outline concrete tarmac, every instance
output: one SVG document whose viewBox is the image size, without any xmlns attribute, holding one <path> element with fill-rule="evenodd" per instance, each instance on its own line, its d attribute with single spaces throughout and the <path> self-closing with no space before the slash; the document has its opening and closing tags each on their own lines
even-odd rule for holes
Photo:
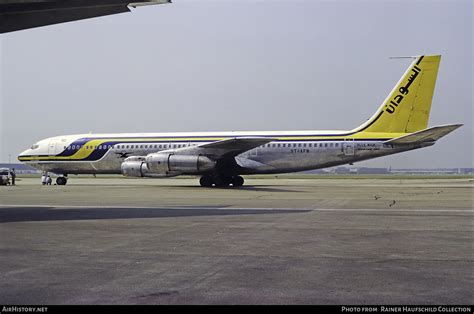
<svg viewBox="0 0 474 314">
<path fill-rule="evenodd" d="M 473 179 L 363 179 L 249 179 L 245 187 L 237 189 L 198 188 L 196 179 L 163 179 L 79 178 L 71 177 L 67 186 L 41 186 L 38 179 L 20 179 L 16 187 L 0 187 L 0 304 L 473 304 Z"/>
</svg>

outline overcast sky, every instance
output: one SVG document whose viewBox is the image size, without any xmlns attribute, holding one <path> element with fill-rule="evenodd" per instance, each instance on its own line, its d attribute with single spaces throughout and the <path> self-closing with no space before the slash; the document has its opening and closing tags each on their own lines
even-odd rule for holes
<svg viewBox="0 0 474 314">
<path fill-rule="evenodd" d="M 473 1 L 203 1 L 175 0 L 172 4 L 139 8 L 129 13 L 0 35 L 1 80 L 0 117 L 0 161 L 6 162 L 38 140 L 56 135 L 95 132 L 234 131 L 241 130 L 346 130 L 356 127 L 372 115 L 411 62 L 407 59 L 390 60 L 389 56 L 408 56 L 424 54 L 443 54 L 429 124 L 465 123 L 463 127 L 441 140 L 433 147 L 356 164 L 360 166 L 387 167 L 473 167 Z"/>
</svg>

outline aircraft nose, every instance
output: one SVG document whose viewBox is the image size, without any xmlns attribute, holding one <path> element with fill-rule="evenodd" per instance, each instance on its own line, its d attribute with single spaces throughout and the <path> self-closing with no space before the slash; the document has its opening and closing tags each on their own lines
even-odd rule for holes
<svg viewBox="0 0 474 314">
<path fill-rule="evenodd" d="M 22 152 L 18 155 L 18 159 L 19 161 L 23 161 L 23 157 L 27 156 L 28 154 L 29 156 L 30 149 L 28 149 Z"/>
</svg>

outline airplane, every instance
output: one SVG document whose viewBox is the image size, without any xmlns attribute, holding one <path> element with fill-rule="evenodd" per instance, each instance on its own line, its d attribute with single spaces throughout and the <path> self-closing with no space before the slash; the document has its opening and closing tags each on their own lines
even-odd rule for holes
<svg viewBox="0 0 474 314">
<path fill-rule="evenodd" d="M 290 131 L 147 133 L 91 134 L 67 135 L 48 138 L 38 142 L 18 156 L 18 160 L 43 171 L 59 174 L 57 185 L 66 185 L 68 174 L 121 174 L 128 177 L 148 177 L 155 178 L 188 175 L 200 176 L 200 185 L 204 187 L 238 187 L 244 184 L 243 175 L 289 173 L 336 166 L 431 146 L 440 138 L 459 128 L 462 124 L 441 125 L 428 128 L 427 127 L 441 55 L 427 55 L 416 57 L 390 93 L 370 119 L 350 131 Z"/>
<path fill-rule="evenodd" d="M 136 2 L 121 0 L 0 0 L 0 33 L 4 33 L 55 24 L 120 13 L 129 12 L 131 7 L 169 3 L 172 0 L 136 0 Z"/>
</svg>

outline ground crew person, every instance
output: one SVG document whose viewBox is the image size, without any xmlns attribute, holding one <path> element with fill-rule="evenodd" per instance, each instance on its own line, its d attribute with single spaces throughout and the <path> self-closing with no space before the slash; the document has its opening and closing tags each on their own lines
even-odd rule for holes
<svg viewBox="0 0 474 314">
<path fill-rule="evenodd" d="M 12 180 L 12 185 L 15 185 L 16 173 L 14 168 L 13 167 L 11 171 L 10 172 L 10 173 Z"/>
</svg>

